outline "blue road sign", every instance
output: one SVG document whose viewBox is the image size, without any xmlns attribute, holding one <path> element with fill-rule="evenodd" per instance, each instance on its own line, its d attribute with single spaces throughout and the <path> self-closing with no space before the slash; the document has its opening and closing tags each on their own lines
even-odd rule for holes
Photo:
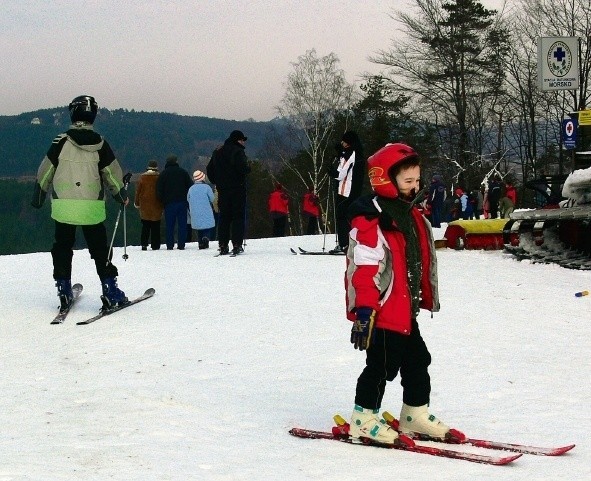
<svg viewBox="0 0 591 481">
<path fill-rule="evenodd" d="M 573 149 L 576 147 L 577 125 L 577 120 L 573 119 L 565 119 L 562 124 L 563 140 L 563 145 L 565 149 Z"/>
</svg>

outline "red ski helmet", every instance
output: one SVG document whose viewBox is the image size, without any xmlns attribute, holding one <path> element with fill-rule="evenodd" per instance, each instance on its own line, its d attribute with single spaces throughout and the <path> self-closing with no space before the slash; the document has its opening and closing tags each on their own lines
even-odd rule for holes
<svg viewBox="0 0 591 481">
<path fill-rule="evenodd" d="M 380 196 L 390 198 L 396 198 L 399 194 L 397 186 L 391 177 L 391 171 L 392 167 L 408 159 L 413 159 L 418 158 L 417 152 L 411 147 L 405 144 L 399 143 L 389 143 L 369 157 L 367 162 L 368 166 L 368 174 L 373 191 Z"/>
</svg>

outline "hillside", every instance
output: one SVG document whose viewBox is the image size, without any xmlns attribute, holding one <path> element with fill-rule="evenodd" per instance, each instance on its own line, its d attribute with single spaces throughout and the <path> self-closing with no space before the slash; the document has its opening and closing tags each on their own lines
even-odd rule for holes
<svg viewBox="0 0 591 481">
<path fill-rule="evenodd" d="M 193 166 L 196 158 L 200 156 L 209 158 L 214 148 L 226 139 L 230 132 L 235 129 L 242 130 L 248 136 L 247 154 L 251 159 L 262 156 L 262 149 L 272 127 L 280 128 L 280 122 L 235 121 L 194 116 L 183 116 L 171 113 L 130 111 L 121 109 L 116 110 L 100 109 L 95 124 L 96 131 L 103 135 L 108 140 L 125 170 L 136 172 L 144 170 L 148 160 L 154 158 L 163 163 L 168 154 L 173 153 L 177 155 L 181 164 L 190 170 Z M 70 124 L 67 106 L 24 113 L 14 116 L 0 116 L 0 177 L 17 177 L 34 175 L 40 162 L 54 137 L 59 133 L 67 130 Z"/>
</svg>

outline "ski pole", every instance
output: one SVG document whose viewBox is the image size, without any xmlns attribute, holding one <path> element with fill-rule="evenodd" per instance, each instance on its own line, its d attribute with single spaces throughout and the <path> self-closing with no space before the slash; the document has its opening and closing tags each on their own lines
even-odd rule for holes
<svg viewBox="0 0 591 481">
<path fill-rule="evenodd" d="M 125 260 L 129 259 L 126 251 L 127 243 L 126 231 L 127 233 L 126 224 L 126 204 L 123 204 L 123 222 L 124 244 L 124 253 L 122 257 Z M 127 191 L 127 189 L 131 179 L 132 174 L 131 173 L 127 173 L 123 178 L 124 186 Z"/>
<path fill-rule="evenodd" d="M 119 223 L 121 212 L 124 211 L 124 218 L 125 216 L 125 204 L 122 204 L 118 212 L 115 224 L 112 238 L 110 244 L 107 259 L 107 267 L 111 262 L 114 242 Z M 124 188 L 125 186 L 126 190 L 131 178 L 132 173 L 127 173 L 123 178 Z M 126 259 L 128 255 L 124 254 L 124 259 Z"/>
<path fill-rule="evenodd" d="M 339 245 L 338 242 L 338 229 L 337 208 L 336 203 L 338 198 L 337 197 L 337 193 L 336 195 L 333 189 L 332 193 L 333 203 L 333 216 L 334 220 L 335 240 L 335 245 Z"/>
<path fill-rule="evenodd" d="M 124 205 L 122 205 L 118 212 L 115 224 L 112 238 L 110 244 L 107 259 L 107 264 L 106 262 L 107 267 L 110 263 L 112 258 L 112 253 L 114 241 L 118 226 L 121 212 L 124 207 Z"/>
<path fill-rule="evenodd" d="M 327 229 L 329 218 L 329 212 L 330 198 L 332 190 L 332 183 L 330 179 L 328 181 L 328 186 L 327 201 L 326 206 L 324 223 L 323 244 L 322 251 L 324 252 L 325 251 L 326 241 Z"/>
<path fill-rule="evenodd" d="M 127 239 L 126 238 L 126 207 L 127 206 L 123 205 L 123 223 L 124 243 L 124 253 L 122 257 L 124 260 L 128 260 L 128 256 L 126 252 Z"/>
</svg>

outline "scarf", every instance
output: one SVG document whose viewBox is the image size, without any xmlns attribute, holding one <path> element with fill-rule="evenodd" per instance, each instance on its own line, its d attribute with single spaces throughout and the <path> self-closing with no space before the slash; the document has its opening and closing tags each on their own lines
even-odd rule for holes
<svg viewBox="0 0 591 481">
<path fill-rule="evenodd" d="M 414 319 L 419 314 L 420 291 L 420 282 L 422 270 L 420 247 L 416 230 L 413 218 L 411 214 L 412 204 L 399 198 L 393 199 L 383 198 L 379 197 L 378 203 L 384 213 L 392 219 L 395 225 L 405 238 L 406 244 L 405 251 L 407 262 L 407 272 L 409 289 L 411 296 L 412 308 L 411 312 Z"/>
</svg>

